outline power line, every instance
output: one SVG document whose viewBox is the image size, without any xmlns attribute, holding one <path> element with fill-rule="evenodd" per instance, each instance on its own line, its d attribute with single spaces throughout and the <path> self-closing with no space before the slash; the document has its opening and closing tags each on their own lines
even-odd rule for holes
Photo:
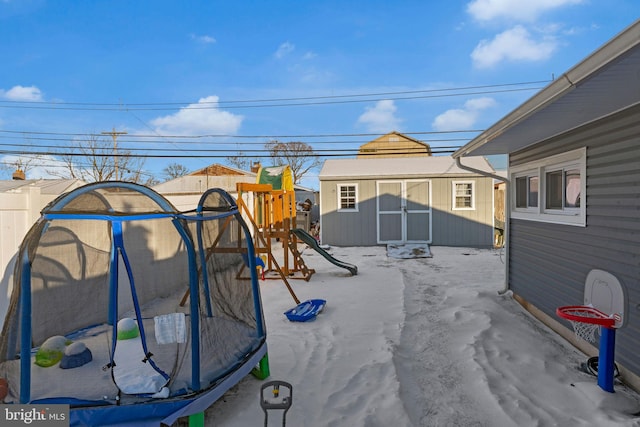
<svg viewBox="0 0 640 427">
<path fill-rule="evenodd" d="M 219 150 L 214 154 L 177 154 L 173 153 L 165 154 L 142 154 L 120 153 L 118 157 L 135 158 L 189 158 L 193 159 L 204 158 L 227 158 L 231 156 L 241 158 L 254 158 L 258 157 L 279 158 L 280 156 L 272 154 L 264 150 L 257 151 L 253 154 L 242 153 L 234 154 L 226 150 Z M 113 153 L 110 151 L 86 153 L 82 152 L 32 151 L 10 150 L 0 150 L 0 155 L 27 155 L 36 157 L 39 156 L 52 156 L 85 157 L 89 156 L 98 157 L 113 157 Z M 350 157 L 358 154 L 357 150 L 342 151 L 338 150 L 329 150 L 323 151 L 319 154 L 315 152 L 307 154 L 301 153 L 297 157 Z M 431 149 L 432 154 L 440 154 L 453 153 L 459 146 L 440 149 Z M 415 154 L 417 151 L 410 151 L 388 150 L 394 154 Z M 376 153 L 358 153 L 364 156 L 380 156 L 380 152 Z M 252 153 L 252 150 L 247 153 Z"/>
<path fill-rule="evenodd" d="M 290 102 L 274 104 L 226 105 L 222 106 L 225 110 L 234 109 L 289 107 L 347 104 L 373 102 L 388 100 L 398 101 L 405 100 L 432 99 L 441 98 L 477 95 L 481 95 L 538 90 L 543 87 L 526 88 L 498 90 L 466 92 L 450 94 L 430 95 L 403 97 L 391 97 L 364 99 L 336 100 L 331 101 L 297 102 Z M 162 111 L 175 110 L 176 106 L 158 107 L 130 107 L 126 105 L 117 108 L 113 107 L 72 107 L 25 105 L 0 105 L 0 108 L 47 110 L 88 111 Z M 199 103 L 192 104 L 180 107 L 180 110 L 216 110 L 222 108 L 218 102 L 214 105 L 208 106 Z"/>
<path fill-rule="evenodd" d="M 248 100 L 181 102 L 143 103 L 117 103 L 63 102 L 39 101 L 16 101 L 4 100 L 0 101 L 0 108 L 94 111 L 145 111 L 174 110 L 178 107 L 183 110 L 192 109 L 222 109 L 262 108 L 321 105 L 372 102 L 383 100 L 411 100 L 501 93 L 536 90 L 541 90 L 542 86 L 512 88 L 516 86 L 538 85 L 549 81 L 540 81 L 446 88 L 423 90 L 388 92 L 342 95 L 332 95 L 312 97 L 299 97 L 264 99 Z M 411 94 L 415 96 L 399 96 Z"/>
<path fill-rule="evenodd" d="M 113 140 L 114 150 L 113 148 L 113 153 L 115 169 L 115 179 L 118 180 L 119 178 L 118 156 L 117 151 L 117 137 L 120 135 L 125 135 L 128 133 L 125 131 L 116 131 L 114 127 L 111 132 L 101 132 L 102 135 L 111 135 Z"/>
<path fill-rule="evenodd" d="M 19 151 L 23 153 L 34 153 L 33 148 L 39 149 L 64 150 L 82 151 L 86 155 L 93 155 L 93 152 L 103 152 L 105 156 L 113 156 L 113 150 L 109 147 L 94 147 L 91 153 L 87 154 L 87 150 L 83 150 L 81 147 L 63 147 L 48 145 L 39 145 L 35 146 L 29 145 L 1 144 L 0 142 L 0 146 L 19 147 L 25 147 L 29 150 L 0 149 L 0 154 Z M 179 150 L 186 153 L 192 152 L 205 153 L 229 153 L 233 151 L 231 148 L 206 149 L 202 148 L 195 148 L 186 150 Z M 357 147 L 355 148 L 348 148 L 312 149 L 313 153 L 333 152 L 356 153 L 361 149 Z M 125 152 L 163 152 L 172 153 L 176 150 L 165 148 L 127 148 Z M 246 153 L 267 154 L 271 153 L 271 150 L 264 148 L 262 149 L 243 149 L 242 152 Z M 454 146 L 445 146 L 431 147 L 432 149 L 458 149 L 461 145 Z M 410 148 L 405 148 L 406 151 L 413 152 L 425 152 L 425 147 L 419 147 L 414 149 Z M 394 152 L 399 151 L 395 148 L 383 148 L 376 148 L 380 152 Z M 62 155 L 67 151 L 54 151 L 58 155 Z"/>
<path fill-rule="evenodd" d="M 175 106 L 187 104 L 195 104 L 212 105 L 246 103 L 271 102 L 314 100 L 365 97 L 397 95 L 424 93 L 434 93 L 452 91 L 471 90 L 492 88 L 518 86 L 536 85 L 549 83 L 552 80 L 540 80 L 536 81 L 508 83 L 486 85 L 466 86 L 447 88 L 404 91 L 379 92 L 355 94 L 334 95 L 299 97 L 255 99 L 245 100 L 213 101 L 195 102 L 191 101 L 177 102 L 141 103 L 122 103 L 71 102 L 55 101 L 28 101 L 0 100 L 0 103 L 11 104 L 27 104 L 60 105 L 95 106 L 108 106 L 112 107 L 117 106 L 121 108 L 128 106 Z"/>
<path fill-rule="evenodd" d="M 128 134 L 129 138 L 147 139 L 152 138 L 175 139 L 179 138 L 189 140 L 211 138 L 266 139 L 289 139 L 293 138 L 308 139 L 316 138 L 355 137 L 380 137 L 381 133 L 345 133 L 315 134 L 256 135 L 211 134 L 191 135 L 163 135 L 155 133 L 154 135 L 144 134 Z M 75 137 L 84 137 L 101 136 L 101 134 L 93 133 L 48 132 L 38 131 L 10 130 L 0 130 L 0 138 L 2 133 L 11 134 L 20 134 L 23 138 L 40 139 L 31 135 L 45 135 Z M 469 133 L 480 133 L 484 131 L 483 129 L 468 129 L 464 130 L 432 131 L 406 132 L 402 132 L 403 135 L 439 135 Z M 62 140 L 64 139 L 45 138 L 49 140 Z M 120 142 L 135 142 L 132 140 L 122 141 Z"/>
<path fill-rule="evenodd" d="M 71 141 L 61 138 L 32 138 L 29 140 L 43 141 L 43 143 L 28 143 L 0 142 L 0 146 L 38 148 L 47 148 L 56 149 L 68 147 L 73 147 L 73 142 L 78 143 L 78 141 Z M 164 145 L 171 145 L 178 151 L 191 151 L 195 149 L 191 147 L 186 148 L 180 145 L 190 144 L 193 145 L 193 141 L 173 141 L 153 140 L 135 141 L 118 139 L 119 146 L 123 148 L 123 144 L 128 144 L 151 145 L 155 146 Z M 239 149 L 245 150 L 250 146 L 264 146 L 265 142 L 229 141 L 224 143 L 208 141 L 198 142 L 198 146 L 229 146 L 234 145 Z M 313 146 L 340 145 L 361 145 L 370 142 L 370 140 L 332 140 L 328 141 L 318 141 L 312 142 Z M 430 139 L 420 141 L 428 144 L 439 143 L 449 143 L 469 141 L 472 138 L 445 138 L 441 139 Z M 128 147 L 127 150 L 167 150 L 167 148 L 132 148 Z M 15 137 L 4 137 L 0 136 L 0 141 L 18 139 Z M 65 142 L 69 143 L 65 145 L 50 145 L 45 143 Z"/>
</svg>

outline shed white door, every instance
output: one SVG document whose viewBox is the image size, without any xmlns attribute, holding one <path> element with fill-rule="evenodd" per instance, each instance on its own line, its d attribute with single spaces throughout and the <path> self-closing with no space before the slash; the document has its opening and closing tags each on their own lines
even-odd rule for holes
<svg viewBox="0 0 640 427">
<path fill-rule="evenodd" d="M 376 202 L 377 208 L 377 243 L 431 243 L 431 203 L 430 180 L 396 180 L 394 181 L 378 181 Z"/>
</svg>

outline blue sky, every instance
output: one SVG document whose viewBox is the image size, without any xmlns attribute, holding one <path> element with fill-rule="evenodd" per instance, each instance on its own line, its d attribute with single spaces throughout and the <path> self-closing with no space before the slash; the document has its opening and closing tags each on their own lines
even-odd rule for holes
<svg viewBox="0 0 640 427">
<path fill-rule="evenodd" d="M 36 152 L 69 151 L 85 135 L 114 130 L 128 132 L 119 138 L 119 147 L 145 156 L 144 171 L 160 178 L 162 169 L 169 163 L 180 163 L 193 171 L 212 163 L 225 163 L 224 155 L 261 149 L 267 140 L 302 141 L 327 154 L 345 156 L 360 145 L 393 130 L 399 131 L 431 144 L 433 148 L 460 146 L 485 129 L 640 17 L 640 3 L 636 0 L 608 0 L 324 1 L 132 1 L 0 0 L 0 161 L 9 166 L 16 156 L 32 156 Z M 46 176 L 45 166 L 55 165 L 55 155 L 39 156 L 43 168 L 32 165 L 28 178 Z M 313 172 L 304 183 L 316 188 Z M 7 178 L 12 170 L 4 169 L 0 178 Z"/>
</svg>

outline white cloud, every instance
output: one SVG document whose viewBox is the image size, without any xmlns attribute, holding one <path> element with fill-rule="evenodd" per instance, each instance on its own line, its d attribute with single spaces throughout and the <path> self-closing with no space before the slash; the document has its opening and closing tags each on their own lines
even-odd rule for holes
<svg viewBox="0 0 640 427">
<path fill-rule="evenodd" d="M 569 5 L 579 4 L 584 2 L 584 0 L 487 0 L 474 0 L 467 4 L 467 12 L 475 19 L 479 21 L 489 21 L 501 18 L 526 22 L 533 22 L 542 14 L 550 10 Z"/>
<path fill-rule="evenodd" d="M 210 36 L 206 35 L 199 36 L 194 34 L 191 34 L 191 38 L 196 41 L 205 44 L 213 44 L 217 42 L 218 41 L 214 38 Z"/>
<path fill-rule="evenodd" d="M 492 98 L 488 97 L 480 97 L 482 98 L 477 98 L 469 100 L 464 104 L 465 108 L 471 111 L 480 111 L 492 107 L 496 105 L 496 101 Z"/>
<path fill-rule="evenodd" d="M 472 129 L 482 111 L 496 105 L 495 99 L 487 97 L 482 97 L 469 100 L 464 104 L 464 108 L 458 109 L 451 109 L 437 116 L 432 123 L 432 127 L 437 131 L 444 131 Z"/>
<path fill-rule="evenodd" d="M 289 54 L 295 50 L 295 45 L 287 41 L 287 42 L 282 43 L 278 48 L 274 55 L 277 59 L 280 59 Z"/>
<path fill-rule="evenodd" d="M 491 40 L 483 40 L 479 43 L 471 54 L 474 65 L 478 68 L 489 68 L 504 60 L 517 61 L 538 61 L 548 59 L 555 50 L 557 46 L 557 42 L 551 37 L 547 37 L 539 41 L 533 40 L 530 33 L 523 27 L 518 25 L 497 35 Z"/>
<path fill-rule="evenodd" d="M 365 125 L 370 132 L 376 132 L 384 133 L 397 130 L 401 120 L 395 116 L 397 108 L 392 100 L 381 100 L 376 103 L 374 107 L 367 107 L 365 112 L 358 118 L 358 123 Z"/>
<path fill-rule="evenodd" d="M 210 96 L 205 98 L 201 98 L 197 103 L 191 104 L 174 114 L 154 119 L 150 122 L 156 129 L 157 133 L 168 135 L 191 135 L 214 134 L 236 134 L 244 117 L 240 115 L 237 115 L 218 109 L 218 96 Z"/>
<path fill-rule="evenodd" d="M 12 101 L 39 101 L 43 100 L 41 90 L 35 86 L 26 87 L 18 85 L 13 87 L 7 91 L 0 90 L 0 97 Z"/>
<path fill-rule="evenodd" d="M 311 51 L 307 51 L 303 56 L 304 61 L 305 60 L 309 60 L 313 59 L 317 57 L 317 54 Z"/>
</svg>

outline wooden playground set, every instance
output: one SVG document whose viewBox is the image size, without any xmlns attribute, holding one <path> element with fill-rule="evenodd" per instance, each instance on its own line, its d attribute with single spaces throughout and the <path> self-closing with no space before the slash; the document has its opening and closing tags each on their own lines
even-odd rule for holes
<svg viewBox="0 0 640 427">
<path fill-rule="evenodd" d="M 297 206 L 291 173 L 288 167 L 280 168 L 261 168 L 258 174 L 257 183 L 236 183 L 237 195 L 236 201 L 239 211 L 252 228 L 255 253 L 259 260 L 263 279 L 282 279 L 296 303 L 300 304 L 287 279 L 302 279 L 308 282 L 315 271 L 307 266 L 298 247 L 298 243 L 304 243 L 335 265 L 348 270 L 353 275 L 357 275 L 357 267 L 334 258 L 320 246 L 318 241 L 305 230 L 297 226 L 296 219 Z M 279 245 L 283 253 L 281 265 L 273 254 Z"/>
<path fill-rule="evenodd" d="M 263 265 L 263 278 L 268 279 L 272 278 L 282 279 L 292 295 L 296 303 L 300 303 L 290 286 L 288 279 L 303 279 L 308 281 L 316 271 L 307 267 L 298 248 L 298 241 L 292 230 L 296 229 L 296 204 L 294 190 L 274 190 L 271 184 L 237 183 L 237 204 L 240 212 L 253 228 L 254 242 L 254 249 L 257 257 L 261 258 Z M 274 255 L 274 248 L 277 244 L 283 248 L 282 266 Z M 251 210 L 243 198 L 246 194 L 250 195 L 248 203 L 253 205 Z"/>
<path fill-rule="evenodd" d="M 289 279 L 302 279 L 308 282 L 315 271 L 307 266 L 298 247 L 298 243 L 304 243 L 334 265 L 346 269 L 353 275 L 357 275 L 357 267 L 336 259 L 320 246 L 316 238 L 297 226 L 296 219 L 297 206 L 290 170 L 286 167 L 276 167 L 259 170 L 257 183 L 236 183 L 237 195 L 236 202 L 238 210 L 251 229 L 256 264 L 261 270 L 262 279 L 281 279 L 297 305 L 301 303 L 289 283 Z M 227 220 L 205 255 L 207 260 L 215 253 L 240 251 L 240 248 L 230 248 L 220 244 L 225 231 L 229 225 Z M 246 269 L 249 264 L 247 261 L 238 273 L 238 277 L 246 277 Z M 279 246 L 282 251 L 282 257 L 275 258 Z M 179 305 L 184 305 L 188 296 L 187 292 Z"/>
</svg>

